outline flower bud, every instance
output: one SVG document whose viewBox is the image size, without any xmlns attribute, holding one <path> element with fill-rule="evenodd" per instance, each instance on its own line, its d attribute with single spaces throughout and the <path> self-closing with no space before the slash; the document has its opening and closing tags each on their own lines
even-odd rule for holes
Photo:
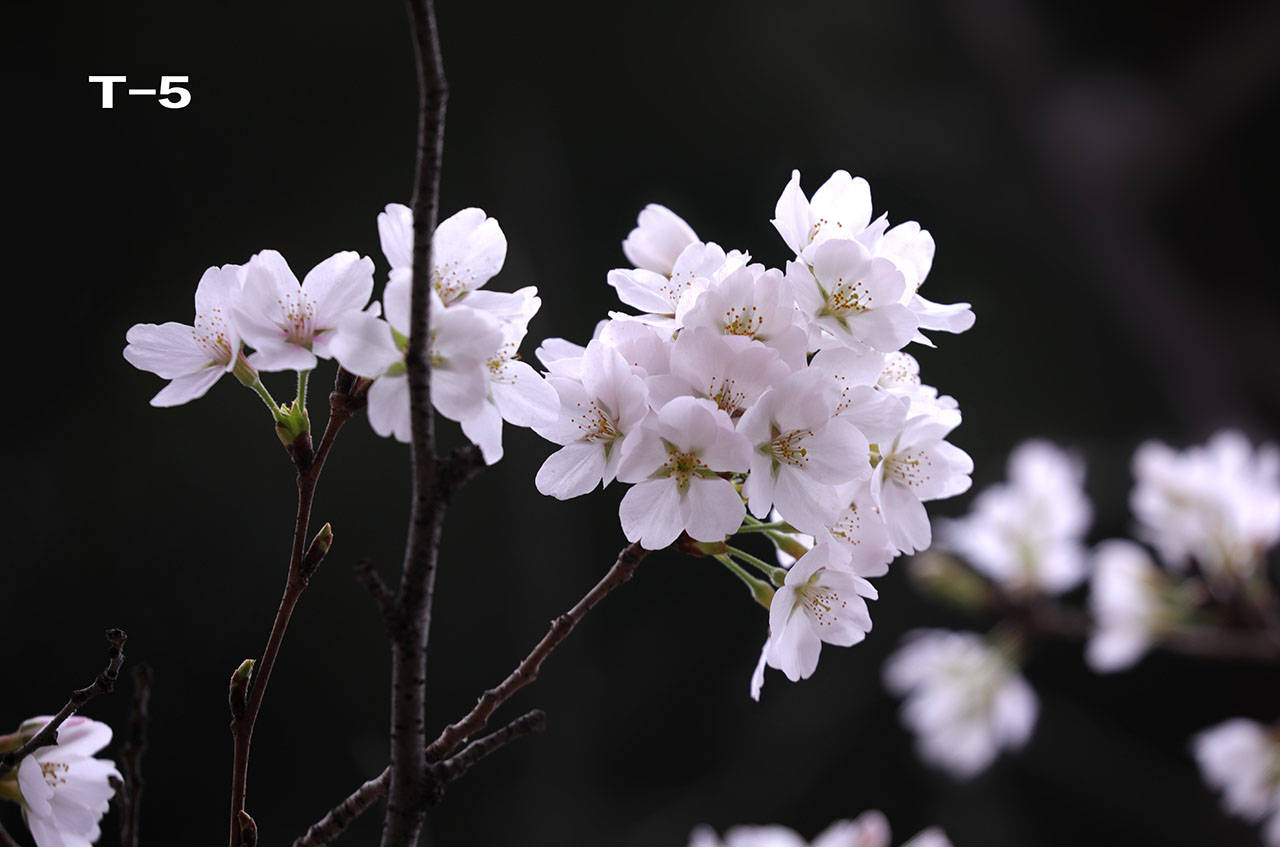
<svg viewBox="0 0 1280 853">
<path fill-rule="evenodd" d="M 317 568 L 331 547 L 333 540 L 333 532 L 330 524 L 326 522 L 314 537 L 302 561 L 301 572 L 304 578 L 308 578 Z"/>
<path fill-rule="evenodd" d="M 233 719 L 238 720 L 243 716 L 246 706 L 248 689 L 256 662 L 254 659 L 246 659 L 232 674 L 229 687 L 229 703 Z"/>
</svg>

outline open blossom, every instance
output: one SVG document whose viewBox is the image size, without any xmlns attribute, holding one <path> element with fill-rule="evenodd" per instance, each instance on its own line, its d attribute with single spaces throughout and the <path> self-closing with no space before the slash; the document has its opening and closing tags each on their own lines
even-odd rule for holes
<svg viewBox="0 0 1280 853">
<path fill-rule="evenodd" d="M 817 246 L 829 238 L 853 239 L 869 225 L 872 213 L 870 187 L 864 179 L 852 177 L 846 170 L 836 171 L 814 194 L 812 201 L 805 196 L 800 186 L 800 172 L 795 170 L 777 202 L 772 223 L 790 249 L 798 255 L 808 257 L 811 246 Z"/>
<path fill-rule="evenodd" d="M 1203 777 L 1210 786 L 1221 791 L 1224 805 L 1227 811 L 1251 822 L 1264 824 L 1263 835 L 1265 844 L 1273 846 L 1280 845 L 1280 730 L 1246 718 L 1232 718 L 1199 733 L 1192 740 L 1192 750 Z"/>
<path fill-rule="evenodd" d="M 519 358 L 518 349 L 526 333 L 527 324 L 540 307 L 541 301 L 536 295 L 536 288 L 529 287 L 510 295 L 524 299 L 523 309 L 498 319 L 503 333 L 501 343 L 485 360 L 485 390 L 475 413 L 460 420 L 464 434 L 479 446 L 486 464 L 494 464 L 502 458 L 502 421 L 523 427 L 538 427 L 556 420 L 560 405 L 555 389 L 532 367 Z M 468 305 L 458 305 L 444 310 L 466 310 Z"/>
<path fill-rule="evenodd" d="M 669 276 L 672 272 L 680 255 L 690 244 L 699 242 L 697 235 L 683 219 L 664 206 L 657 204 L 649 204 L 638 214 L 637 225 L 623 242 L 622 249 L 625 256 L 637 268 Z"/>
<path fill-rule="evenodd" d="M 375 433 L 405 442 L 411 439 L 409 390 L 404 359 L 408 343 L 410 283 L 407 278 L 387 283 L 383 306 L 386 321 L 368 312 L 347 317 L 331 345 L 340 365 L 354 374 L 374 380 L 368 391 L 368 416 Z M 484 313 L 460 305 L 446 308 L 432 291 L 428 352 L 431 369 L 431 403 L 445 416 L 459 422 L 478 414 L 486 400 L 488 360 L 503 345 L 503 331 L 496 320 Z"/>
<path fill-rule="evenodd" d="M 541 436 L 563 446 L 546 460 L 536 475 L 535 484 L 540 492 L 563 500 L 587 493 L 600 484 L 608 485 L 616 476 L 621 457 L 621 443 L 649 412 L 646 389 L 642 378 L 634 374 L 618 352 L 599 341 L 593 341 L 582 351 L 577 379 L 553 374 L 547 379 L 557 395 L 560 410 L 551 422 L 533 427 Z"/>
<path fill-rule="evenodd" d="M 812 323 L 811 346 L 826 336 L 843 346 L 856 349 L 869 348 L 888 353 L 897 350 L 909 342 L 917 331 L 915 316 L 902 302 L 906 289 L 905 279 L 891 261 L 875 257 L 858 241 L 850 239 L 833 239 L 822 243 L 812 250 L 811 262 L 793 261 L 787 263 L 786 280 L 791 284 L 798 306 Z"/>
<path fill-rule="evenodd" d="M 837 487 L 870 473 L 861 461 L 870 457 L 867 440 L 849 419 L 834 417 L 836 389 L 821 371 L 807 370 L 795 373 L 769 390 L 743 415 L 736 428 L 752 447 L 751 469 L 743 488 L 753 515 L 762 518 L 768 515 L 771 506 L 776 506 L 782 517 L 798 529 L 812 533 L 823 531 L 846 506 Z"/>
<path fill-rule="evenodd" d="M 369 301 L 373 286 L 373 262 L 353 252 L 339 252 L 314 267 L 300 283 L 281 254 L 273 250 L 265 250 L 253 256 L 244 268 L 244 283 L 233 303 L 235 324 L 245 342 L 255 350 L 249 361 L 258 371 L 309 370 L 316 367 L 318 358 L 331 358 L 330 344 L 339 324 L 349 316 L 361 312 Z"/>
<path fill-rule="evenodd" d="M 904 725 L 916 732 L 918 752 L 925 761 L 938 766 L 960 778 L 973 777 L 993 762 L 1001 750 L 1020 748 L 1030 738 L 1038 712 L 1038 701 L 1031 688 L 1004 654 L 977 634 L 934 629 L 913 632 L 885 663 L 884 676 L 888 689 L 906 698 L 900 714 Z"/>
<path fill-rule="evenodd" d="M 732 418 L 738 418 L 754 404 L 766 390 L 790 376 L 791 371 L 775 350 L 755 341 L 723 337 L 706 328 L 686 328 L 671 347 L 670 374 L 651 377 L 647 382 L 655 405 L 681 395 L 691 395 L 708 399 Z"/>
<path fill-rule="evenodd" d="M 692 308 L 684 314 L 683 323 L 686 328 L 705 327 L 725 336 L 760 342 L 776 351 L 793 370 L 805 366 L 807 334 L 801 323 L 793 294 L 781 271 L 753 264 L 737 270 L 710 286 L 697 297 Z"/>
<path fill-rule="evenodd" d="M 196 316 L 193 325 L 170 322 L 162 324 L 136 324 L 127 331 L 124 358 L 136 368 L 151 372 L 171 382 L 150 401 L 153 406 L 162 407 L 179 405 L 200 397 L 223 375 L 235 370 L 241 349 L 241 338 L 231 318 L 232 303 L 240 290 L 243 279 L 243 268 L 237 265 L 208 268 L 201 278 L 195 293 Z"/>
<path fill-rule="evenodd" d="M 100 838 L 99 823 L 107 811 L 114 792 L 110 779 L 121 778 L 112 761 L 92 757 L 110 742 L 113 732 L 106 724 L 78 716 L 70 716 L 58 727 L 58 744 L 39 748 L 22 760 L 17 771 L 17 782 L 23 805 L 23 815 L 37 846 L 90 846 Z M 53 718 L 47 715 L 25 721 L 22 728 L 32 735 Z"/>
<path fill-rule="evenodd" d="M 764 656 L 767 665 L 780 670 L 792 681 L 808 678 L 816 669 L 823 642 L 841 646 L 851 646 L 863 640 L 872 626 L 865 600 L 878 598 L 876 591 L 869 581 L 850 570 L 846 556 L 831 544 L 823 541 L 798 560 L 787 572 L 785 584 L 774 593 L 769 612 L 769 634 Z M 752 697 L 759 699 L 759 688 L 753 675 Z"/>
<path fill-rule="evenodd" d="M 1135 543 L 1122 540 L 1110 540 L 1100 544 L 1095 551 L 1089 599 L 1089 606 L 1093 619 L 1093 632 L 1086 648 L 1086 660 L 1093 669 L 1100 672 L 1111 672 L 1129 668 L 1143 656 L 1161 632 L 1171 616 L 1164 591 L 1169 584 L 1145 550 Z"/>
<path fill-rule="evenodd" d="M 945 441 L 945 437 L 960 423 L 960 412 L 953 409 L 940 409 L 911 417 L 892 440 L 878 447 L 880 457 L 871 479 L 871 494 L 883 513 L 891 544 L 899 551 L 910 554 L 928 547 L 932 540 L 931 526 L 923 502 L 954 496 L 967 490 L 971 484 L 972 460 L 964 451 Z"/>
<path fill-rule="evenodd" d="M 745 517 L 745 507 L 733 484 L 718 473 L 745 470 L 750 452 L 745 440 L 734 432 L 730 418 L 708 401 L 682 396 L 669 402 L 625 440 L 618 480 L 635 484 L 624 497 L 619 508 L 623 529 L 628 539 L 652 550 L 668 546 L 684 531 L 696 541 L 718 541 L 736 531 Z"/>
<path fill-rule="evenodd" d="M 968 517 L 944 524 L 939 544 L 964 558 L 976 569 L 1007 589 L 1058 594 L 1075 587 L 1086 575 L 1088 562 L 1083 540 L 1092 516 L 1091 506 L 1083 491 L 1083 467 L 1077 460 L 1047 441 L 1027 441 L 1015 449 L 1008 460 L 1008 482 L 992 485 L 979 494 Z"/>
<path fill-rule="evenodd" d="M 759 847 L 763 846 L 786 847 L 889 847 L 891 836 L 889 824 L 884 814 L 877 810 L 867 810 L 855 818 L 836 821 L 808 843 L 800 833 L 781 825 L 741 825 L 727 828 L 722 841 L 711 827 L 702 824 L 691 832 L 689 846 Z M 906 842 L 903 846 L 952 846 L 941 828 L 929 827 Z"/>
<path fill-rule="evenodd" d="M 1132 464 L 1136 483 L 1130 501 L 1143 538 L 1152 543 L 1170 567 L 1179 568 L 1193 560 L 1210 575 L 1247 576 L 1260 564 L 1263 553 L 1280 542 L 1280 450 L 1270 444 L 1254 449 L 1243 435 L 1226 430 L 1213 436 L 1206 445 L 1179 452 L 1159 442 L 1147 442 L 1137 450 Z"/>
<path fill-rule="evenodd" d="M 450 305 L 482 287 L 500 271 L 505 261 L 507 246 L 506 238 L 496 220 L 488 217 L 480 208 L 466 208 L 439 222 L 433 235 L 431 259 L 431 286 L 445 305 Z M 389 204 L 378 217 L 378 227 L 382 249 L 391 265 L 391 281 L 407 280 L 412 276 L 413 214 L 411 209 L 401 204 Z"/>
</svg>

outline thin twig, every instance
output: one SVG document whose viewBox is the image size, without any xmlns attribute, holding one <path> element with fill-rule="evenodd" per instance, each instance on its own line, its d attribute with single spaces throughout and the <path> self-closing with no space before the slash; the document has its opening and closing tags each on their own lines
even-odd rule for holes
<svg viewBox="0 0 1280 853">
<path fill-rule="evenodd" d="M 328 420 L 320 443 L 314 452 L 290 452 L 297 467 L 297 485 L 298 501 L 289 566 L 283 595 L 263 654 L 256 662 L 256 671 L 242 711 L 232 716 L 233 762 L 229 830 L 231 847 L 239 845 L 242 837 L 241 814 L 245 813 L 248 765 L 253 732 L 273 668 L 295 607 L 310 580 L 310 574 L 304 565 L 312 506 L 318 481 L 339 430 L 364 403 L 363 392 L 345 370 L 339 369 L 331 395 Z"/>
<path fill-rule="evenodd" d="M 124 660 L 123 650 L 128 635 L 121 629 L 107 629 L 106 638 L 110 648 L 107 664 L 101 673 L 86 687 L 73 691 L 70 698 L 60 711 L 21 747 L 0 755 L 0 776 L 5 774 L 38 748 L 57 744 L 57 728 L 68 718 L 94 697 L 113 691 L 120 670 Z"/>
<path fill-rule="evenodd" d="M 425 758 L 426 662 L 438 551 L 445 501 L 441 492 L 440 466 L 435 451 L 433 409 L 430 398 L 429 345 L 432 241 L 437 220 L 447 89 L 432 0 L 407 0 L 414 38 L 420 97 L 417 161 L 413 199 L 413 235 L 410 332 L 406 360 L 410 402 L 412 489 L 411 516 L 395 609 L 387 625 L 392 641 L 391 786 L 382 837 L 383 845 L 411 846 L 417 843 L 424 812 L 420 805 L 429 774 Z"/>
<path fill-rule="evenodd" d="M 534 709 L 522 715 L 491 734 L 467 746 L 456 755 L 437 764 L 435 778 L 438 785 L 429 792 L 428 805 L 438 801 L 447 786 L 462 776 L 474 765 L 502 747 L 528 734 L 545 731 L 546 715 L 539 709 Z M 349 824 L 387 793 L 390 783 L 391 771 L 388 767 L 378 776 L 366 782 L 295 841 L 293 846 L 317 846 L 329 843 L 339 837 Z"/>
<path fill-rule="evenodd" d="M 428 757 L 429 766 L 434 767 L 451 760 L 448 756 L 466 739 L 484 727 L 493 712 L 520 689 L 535 680 L 543 661 L 563 642 L 585 615 L 611 592 L 630 579 L 636 567 L 648 552 L 637 544 L 630 544 L 620 553 L 616 561 L 596 585 L 565 614 L 553 620 L 551 628 L 515 670 L 497 687 L 485 692 L 470 713 L 446 729 L 432 745 Z M 295 844 L 306 846 L 328 843 L 337 837 L 357 817 L 388 792 L 392 772 L 390 766 L 378 776 L 367 781 L 308 830 Z M 464 748 L 455 757 L 460 758 L 468 749 Z M 478 748 L 483 739 L 470 746 Z"/>
<path fill-rule="evenodd" d="M 354 570 L 356 577 L 365 588 L 378 606 L 384 621 L 388 621 L 393 611 L 395 603 L 395 596 L 393 592 L 373 567 L 371 561 L 366 559 L 358 563 Z"/>
<path fill-rule="evenodd" d="M 147 748 L 147 733 L 150 719 L 149 706 L 152 672 L 151 668 L 144 664 L 133 668 L 133 701 L 125 741 L 120 752 L 121 766 L 123 781 L 120 799 L 120 846 L 138 846 L 141 798 L 144 788 L 141 760 Z"/>
<path fill-rule="evenodd" d="M 571 632 L 586 614 L 612 591 L 630 579 L 636 567 L 648 552 L 637 543 L 632 543 L 622 550 L 614 564 L 601 580 L 571 610 L 552 621 L 550 629 L 519 666 L 498 685 L 484 692 L 470 712 L 460 720 L 447 727 L 427 750 L 428 760 L 437 761 L 450 754 L 465 740 L 484 728 L 493 712 L 512 697 L 517 691 L 536 680 L 542 663 Z"/>
</svg>

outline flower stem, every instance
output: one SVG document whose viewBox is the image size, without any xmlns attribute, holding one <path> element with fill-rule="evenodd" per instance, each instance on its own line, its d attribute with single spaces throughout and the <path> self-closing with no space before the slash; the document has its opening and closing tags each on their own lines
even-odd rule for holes
<svg viewBox="0 0 1280 853">
<path fill-rule="evenodd" d="M 253 382 L 247 386 L 255 391 L 265 404 L 275 420 L 279 423 L 284 423 L 286 419 L 285 415 L 270 393 L 263 384 L 259 377 L 255 377 Z"/>
<path fill-rule="evenodd" d="M 297 390 L 296 403 L 301 409 L 305 411 L 307 403 L 308 381 L 311 370 L 300 370 L 297 375 Z"/>
<path fill-rule="evenodd" d="M 737 533 L 766 533 L 770 531 L 783 532 L 791 532 L 795 530 L 790 524 L 784 521 L 774 522 L 761 522 L 747 515 Z"/>
<path fill-rule="evenodd" d="M 742 560 L 765 574 L 767 579 L 775 586 L 781 587 L 785 583 L 786 571 L 778 567 L 766 562 L 743 550 L 734 546 L 726 544 L 726 551 Z"/>
<path fill-rule="evenodd" d="M 716 554 L 715 558 L 741 579 L 748 588 L 753 598 L 768 610 L 775 590 L 770 584 L 752 575 L 739 565 L 730 556 L 723 554 Z"/>
</svg>

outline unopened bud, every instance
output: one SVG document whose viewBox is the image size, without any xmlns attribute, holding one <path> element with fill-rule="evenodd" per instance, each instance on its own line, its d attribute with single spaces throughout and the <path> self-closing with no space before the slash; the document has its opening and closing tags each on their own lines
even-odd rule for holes
<svg viewBox="0 0 1280 853">
<path fill-rule="evenodd" d="M 256 823 L 250 815 L 245 810 L 240 810 L 237 815 L 237 821 L 240 832 L 240 840 L 241 846 L 253 847 L 258 845 L 258 829 Z"/>
<path fill-rule="evenodd" d="M 915 557 L 909 564 L 910 578 L 921 590 L 947 603 L 965 610 L 978 610 L 988 604 L 991 598 L 991 590 L 988 583 L 953 557 L 938 552 L 926 552 Z"/>
<path fill-rule="evenodd" d="M 318 567 L 320 563 L 328 552 L 333 542 L 333 532 L 330 524 L 326 522 L 314 537 L 303 559 L 301 569 L 302 575 L 308 578 Z"/>
<path fill-rule="evenodd" d="M 229 703 L 233 720 L 239 720 L 243 715 L 246 707 L 248 690 L 256 662 L 254 659 L 246 659 L 232 674 L 229 687 Z"/>
</svg>

